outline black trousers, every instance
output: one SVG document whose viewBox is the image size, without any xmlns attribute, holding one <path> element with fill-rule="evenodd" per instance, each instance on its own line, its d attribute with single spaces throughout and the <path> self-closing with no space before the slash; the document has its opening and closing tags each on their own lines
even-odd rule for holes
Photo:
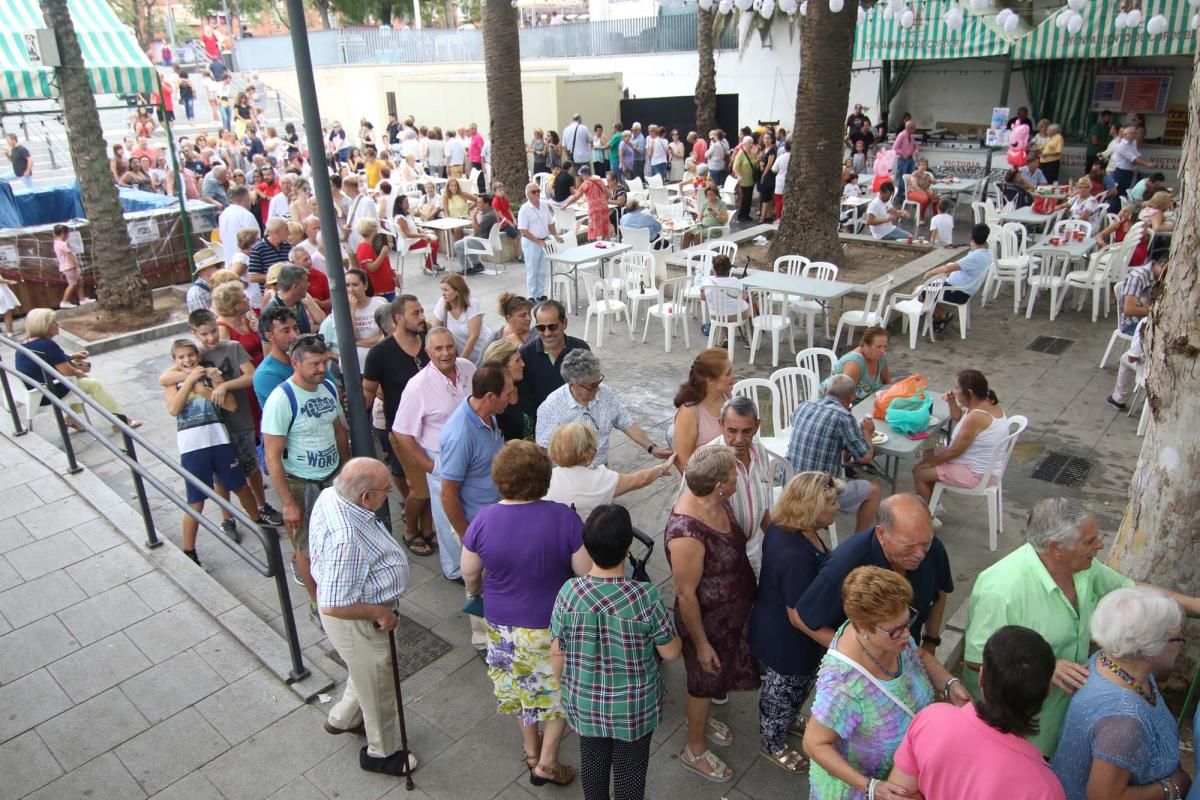
<svg viewBox="0 0 1200 800">
<path fill-rule="evenodd" d="M 610 772 L 613 786 L 612 800 L 643 800 L 652 734 L 647 734 L 641 738 L 628 742 L 610 738 L 580 736 L 580 778 L 585 800 L 610 800 Z"/>
<path fill-rule="evenodd" d="M 738 187 L 739 202 L 738 221 L 744 222 L 750 220 L 751 209 L 754 190 L 754 186 L 744 187 L 740 185 Z"/>
</svg>

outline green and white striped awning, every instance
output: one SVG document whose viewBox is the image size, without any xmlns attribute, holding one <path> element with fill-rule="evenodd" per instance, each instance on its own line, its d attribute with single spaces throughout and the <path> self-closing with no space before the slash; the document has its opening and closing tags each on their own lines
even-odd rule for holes
<svg viewBox="0 0 1200 800">
<path fill-rule="evenodd" d="M 156 91 L 159 78 L 146 55 L 140 48 L 132 32 L 122 24 L 104 0 L 68 0 L 68 6 L 93 90 L 97 93 L 127 93 Z M 16 100 L 55 97 L 58 93 L 54 81 L 54 69 L 31 60 L 26 37 L 46 26 L 38 0 L 0 0 L 0 100 Z"/>
<path fill-rule="evenodd" d="M 1189 24 L 1192 11 L 1186 0 L 1142 0 L 1140 6 L 1145 18 L 1137 31 L 1116 31 L 1114 21 L 1119 9 L 1116 2 L 1092 1 L 1083 12 L 1083 28 L 1077 35 L 1056 26 L 1054 14 L 1030 21 L 1029 14 L 1035 4 L 1018 2 L 1013 9 L 1025 16 L 1019 28 L 1010 34 L 1001 30 L 995 24 L 996 6 L 981 14 L 972 13 L 966 2 L 955 0 L 909 0 L 916 17 L 915 24 L 909 29 L 902 28 L 898 18 L 884 19 L 885 3 L 878 3 L 867 12 L 865 22 L 857 27 L 854 54 L 856 60 L 893 60 L 900 61 L 969 58 L 1008 55 L 1019 61 L 1189 55 L 1195 53 L 1197 38 Z M 1168 22 L 1168 32 L 1156 37 L 1147 33 L 1145 19 L 1162 13 Z M 944 13 L 956 5 L 963 14 L 965 23 L 959 31 L 951 31 L 943 20 Z"/>
</svg>

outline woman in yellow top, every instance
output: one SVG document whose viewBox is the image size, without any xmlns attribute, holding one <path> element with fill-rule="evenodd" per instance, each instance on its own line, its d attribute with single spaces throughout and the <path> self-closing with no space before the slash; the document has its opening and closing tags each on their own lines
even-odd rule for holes
<svg viewBox="0 0 1200 800">
<path fill-rule="evenodd" d="M 377 158 L 377 150 L 373 147 L 367 147 L 365 151 L 365 158 L 364 169 L 368 188 L 374 190 L 380 180 L 380 170 L 383 165 Z"/>
<path fill-rule="evenodd" d="M 1064 144 L 1060 126 L 1056 124 L 1050 124 L 1047 128 L 1047 138 L 1040 152 L 1040 167 L 1043 174 L 1049 183 L 1057 183 Z"/>
<path fill-rule="evenodd" d="M 451 178 L 447 182 L 442 199 L 443 216 L 449 218 L 470 219 L 470 207 L 479 199 L 473 194 L 465 191 L 461 188 L 459 179 Z M 448 232 L 448 235 L 453 242 L 464 235 L 462 229 Z"/>
</svg>

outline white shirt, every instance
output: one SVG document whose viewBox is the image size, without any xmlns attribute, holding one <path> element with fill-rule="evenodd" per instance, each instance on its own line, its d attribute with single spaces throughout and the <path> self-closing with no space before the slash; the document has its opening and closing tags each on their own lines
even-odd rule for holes
<svg viewBox="0 0 1200 800">
<path fill-rule="evenodd" d="M 620 475 L 601 463 L 593 468 L 583 465 L 572 467 L 553 467 L 549 489 L 543 499 L 557 502 L 572 506 L 582 521 L 586 522 L 588 517 L 595 508 L 612 502 Z"/>
<path fill-rule="evenodd" d="M 1140 157 L 1140 152 L 1135 140 L 1127 140 L 1123 138 L 1118 141 L 1113 150 L 1112 162 L 1116 169 L 1131 170 L 1135 168 L 1134 160 Z"/>
<path fill-rule="evenodd" d="M 930 223 L 931 229 L 936 235 L 935 244 L 947 246 L 952 243 L 953 237 L 954 219 L 950 214 L 944 213 L 939 213 L 933 217 Z"/>
<path fill-rule="evenodd" d="M 427 166 L 435 168 L 441 168 L 445 162 L 445 150 L 443 141 L 430 139 L 428 142 L 428 155 Z"/>
<path fill-rule="evenodd" d="M 570 152 L 572 161 L 577 164 L 585 164 L 590 161 L 591 149 L 591 135 L 583 124 L 573 121 L 563 129 L 561 143 Z"/>
<path fill-rule="evenodd" d="M 704 293 L 710 316 L 724 320 L 738 315 L 748 307 L 748 303 L 740 294 L 736 303 L 728 293 L 717 291 L 711 287 L 722 287 L 736 290 L 740 293 L 743 289 L 741 280 L 732 276 L 722 277 L 711 275 L 703 279 L 702 285 L 705 289 Z"/>
<path fill-rule="evenodd" d="M 520 207 L 517 221 L 519 229 L 528 231 L 531 235 L 543 240 L 549 236 L 549 226 L 551 219 L 550 211 L 548 205 L 543 202 L 536 206 L 530 201 Z"/>
<path fill-rule="evenodd" d="M 351 227 L 347 242 L 351 252 L 355 251 L 359 243 L 363 242 L 363 237 L 356 232 L 356 222 L 365 218 L 378 219 L 376 204 L 365 193 L 361 193 L 351 200 L 347 209 L 347 224 Z"/>
<path fill-rule="evenodd" d="M 247 228 L 259 229 L 259 224 L 254 214 L 247 209 L 239 205 L 231 203 L 219 216 L 218 227 L 220 238 L 223 245 L 225 264 L 233 264 L 235 255 L 239 252 L 237 244 L 237 235 L 240 230 Z"/>
<path fill-rule="evenodd" d="M 459 137 L 455 136 L 454 138 L 447 139 L 445 145 L 445 164 L 453 166 L 460 166 L 466 161 L 466 149 L 464 143 Z"/>
<path fill-rule="evenodd" d="M 890 208 L 888 204 L 880 198 L 876 196 L 867 207 L 867 214 L 876 218 L 886 220 L 884 223 L 871 225 L 868 226 L 873 237 L 877 239 L 881 239 L 888 234 L 895 230 L 895 226 L 890 222 Z"/>
<path fill-rule="evenodd" d="M 446 307 L 444 299 L 439 298 L 432 312 L 433 319 L 448 329 L 453 334 L 460 357 L 475 362 L 481 361 L 486 344 L 491 340 L 491 332 L 482 321 L 480 333 L 471 352 L 465 352 L 464 348 L 468 338 L 470 322 L 477 317 L 483 317 L 484 313 L 478 299 L 473 297 L 468 303 L 466 308 L 457 318 Z"/>
<path fill-rule="evenodd" d="M 278 217 L 290 220 L 289 202 L 287 197 L 283 192 L 279 192 L 271 198 L 268 208 L 268 220 Z"/>
<path fill-rule="evenodd" d="M 420 160 L 420 147 L 419 142 L 415 137 L 404 139 L 401 146 L 401 151 L 402 157 L 406 159 L 410 154 L 416 160 Z"/>
<path fill-rule="evenodd" d="M 790 152 L 786 151 L 782 151 L 777 156 L 772 169 L 777 176 L 774 194 L 781 195 L 785 194 L 787 170 L 790 160 Z"/>
<path fill-rule="evenodd" d="M 669 159 L 669 154 L 666 142 L 662 137 L 655 136 L 647 141 L 647 150 L 650 164 L 656 164 L 667 163 Z"/>
</svg>

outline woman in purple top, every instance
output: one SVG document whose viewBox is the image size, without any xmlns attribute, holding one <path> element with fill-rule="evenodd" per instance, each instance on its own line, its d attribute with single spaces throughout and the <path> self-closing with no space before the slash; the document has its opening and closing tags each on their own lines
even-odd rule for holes
<svg viewBox="0 0 1200 800">
<path fill-rule="evenodd" d="M 461 569 L 469 594 L 485 596 L 484 615 L 488 625 L 487 665 L 501 713 L 517 715 L 531 784 L 568 785 L 574 778 L 575 770 L 559 763 L 558 748 L 567 727 L 551 659 L 550 617 L 558 592 L 570 577 L 586 575 L 593 565 L 583 545 L 581 519 L 570 506 L 543 500 L 550 484 L 552 465 L 545 453 L 532 442 L 516 440 L 508 442 L 493 459 L 491 475 L 502 500 L 481 510 L 471 522 L 463 539 Z"/>
</svg>

